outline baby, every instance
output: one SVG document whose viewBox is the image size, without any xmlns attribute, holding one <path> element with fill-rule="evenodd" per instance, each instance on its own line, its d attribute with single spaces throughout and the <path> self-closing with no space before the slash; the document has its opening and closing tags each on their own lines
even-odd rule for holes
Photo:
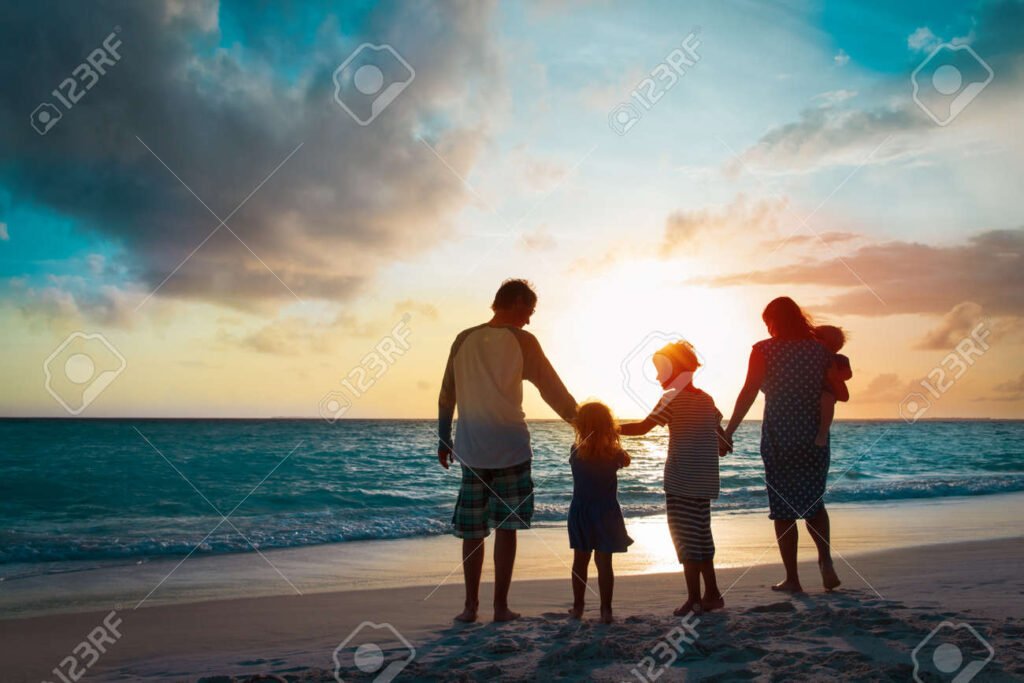
<svg viewBox="0 0 1024 683">
<path fill-rule="evenodd" d="M 835 405 L 837 401 L 845 402 L 849 400 L 849 393 L 845 382 L 853 377 L 849 358 L 838 352 L 843 348 L 846 339 L 844 331 L 839 327 L 828 325 L 821 325 L 814 328 L 815 336 L 829 351 L 835 355 L 826 377 L 821 396 L 821 410 L 819 430 L 815 440 L 815 446 L 823 447 L 828 444 L 830 428 L 834 419 Z"/>
</svg>

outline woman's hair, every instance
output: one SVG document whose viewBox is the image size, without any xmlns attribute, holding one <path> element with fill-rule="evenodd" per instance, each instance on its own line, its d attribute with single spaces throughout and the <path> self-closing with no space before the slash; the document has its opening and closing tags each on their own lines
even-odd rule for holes
<svg viewBox="0 0 1024 683">
<path fill-rule="evenodd" d="M 801 309 L 794 300 L 788 297 L 778 297 L 770 302 L 763 311 L 762 317 L 770 332 L 773 337 L 793 339 L 811 339 L 815 338 L 813 318 Z"/>
<path fill-rule="evenodd" d="M 575 444 L 577 451 L 577 457 L 584 459 L 617 457 L 622 451 L 619 432 L 617 423 L 610 409 L 601 402 L 594 401 L 582 404 L 578 409 L 576 418 L 573 424 L 576 433 Z"/>
<path fill-rule="evenodd" d="M 815 337 L 832 353 L 837 353 L 844 347 L 846 340 L 846 335 L 843 329 L 839 327 L 830 325 L 819 325 L 814 328 Z"/>
</svg>

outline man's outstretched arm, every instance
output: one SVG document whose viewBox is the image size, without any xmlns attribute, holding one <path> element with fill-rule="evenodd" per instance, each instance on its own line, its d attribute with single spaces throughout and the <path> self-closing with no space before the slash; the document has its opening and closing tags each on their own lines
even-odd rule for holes
<svg viewBox="0 0 1024 683">
<path fill-rule="evenodd" d="M 516 334 L 520 342 L 523 358 L 523 378 L 534 384 L 538 389 L 543 399 L 560 417 L 568 422 L 572 422 L 576 418 L 577 406 L 576 401 L 566 388 L 543 352 L 539 343 L 534 336 L 520 329 Z"/>
</svg>

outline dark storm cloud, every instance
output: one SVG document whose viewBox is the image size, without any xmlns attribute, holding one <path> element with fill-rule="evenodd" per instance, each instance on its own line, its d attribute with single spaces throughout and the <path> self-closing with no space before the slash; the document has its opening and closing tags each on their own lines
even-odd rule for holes
<svg viewBox="0 0 1024 683">
<path fill-rule="evenodd" d="M 486 39 L 491 5 L 480 3 L 385 2 L 362 16 L 334 16 L 326 8 L 346 5 L 302 5 L 302 22 L 281 21 L 282 8 L 263 19 L 246 4 L 219 8 L 210 2 L 8 2 L 0 28 L 2 91 L 0 95 L 0 183 L 16 202 L 41 206 L 75 219 L 79 226 L 123 245 L 131 275 L 145 288 L 156 287 L 219 223 L 135 137 L 148 146 L 223 219 L 301 142 L 300 150 L 227 222 L 234 231 L 300 298 L 344 299 L 358 289 L 382 263 L 434 244 L 446 231 L 446 222 L 464 199 L 464 188 L 415 137 L 421 133 L 460 171 L 471 165 L 481 139 L 488 102 L 499 95 L 495 59 Z M 223 227 L 160 289 L 163 294 L 250 306 L 263 299 L 292 299 L 284 285 Z M 358 126 L 334 101 L 333 70 L 363 41 L 390 44 L 417 70 L 414 82 L 370 126 Z M 29 126 L 29 113 L 117 27 L 122 57 L 45 137 Z M 222 45 L 221 29 L 227 12 L 234 12 L 231 40 Z M 295 33 L 298 23 L 315 26 L 306 36 Z"/>
</svg>

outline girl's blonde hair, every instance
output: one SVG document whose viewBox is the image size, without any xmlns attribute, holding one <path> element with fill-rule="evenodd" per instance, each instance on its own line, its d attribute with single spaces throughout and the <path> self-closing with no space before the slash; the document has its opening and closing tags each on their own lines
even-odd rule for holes
<svg viewBox="0 0 1024 683">
<path fill-rule="evenodd" d="M 578 408 L 576 419 L 573 424 L 576 433 L 575 444 L 577 451 L 577 457 L 583 459 L 616 457 L 623 452 L 617 423 L 609 407 L 600 402 L 595 401 L 585 403 Z"/>
</svg>

